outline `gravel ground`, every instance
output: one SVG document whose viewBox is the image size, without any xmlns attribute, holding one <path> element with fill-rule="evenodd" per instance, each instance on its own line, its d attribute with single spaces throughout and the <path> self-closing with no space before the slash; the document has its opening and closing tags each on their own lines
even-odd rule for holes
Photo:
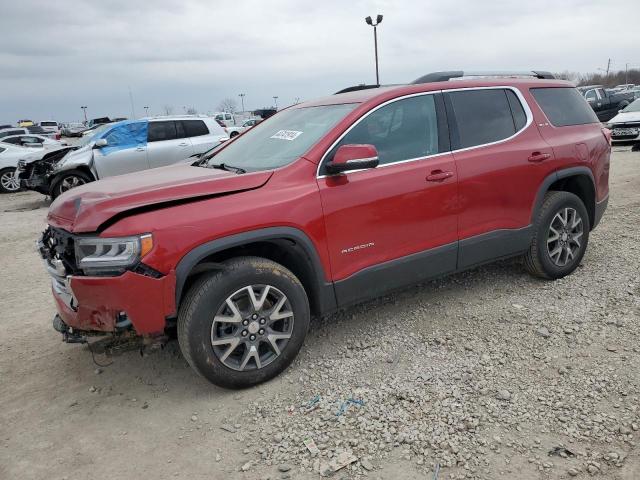
<svg viewBox="0 0 640 480">
<path fill-rule="evenodd" d="M 40 195 L 29 192 L 0 196 L 0 260 L 3 266 L 0 331 L 0 479 L 178 478 L 201 479 L 316 479 L 328 474 L 335 478 L 426 479 L 640 479 L 640 456 L 636 444 L 640 422 L 639 402 L 640 266 L 640 153 L 616 147 L 612 162 L 611 201 L 601 225 L 593 232 L 583 264 L 572 276 L 551 283 L 530 278 L 516 260 L 497 263 L 419 286 L 358 306 L 313 324 L 302 353 L 287 372 L 270 383 L 239 393 L 213 387 L 189 370 L 174 341 L 150 356 L 131 351 L 111 358 L 96 354 L 97 367 L 87 346 L 65 345 L 49 325 L 54 311 L 47 278 L 31 244 L 45 224 L 46 204 Z"/>
</svg>

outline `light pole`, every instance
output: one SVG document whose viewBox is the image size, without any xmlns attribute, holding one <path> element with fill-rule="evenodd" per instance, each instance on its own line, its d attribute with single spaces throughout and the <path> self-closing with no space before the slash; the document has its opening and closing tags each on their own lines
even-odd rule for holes
<svg viewBox="0 0 640 480">
<path fill-rule="evenodd" d="M 381 23 L 383 19 L 383 15 L 378 14 L 376 17 L 376 21 L 375 24 L 370 16 L 366 16 L 365 20 L 367 24 L 373 26 L 374 32 L 374 44 L 375 54 L 376 76 L 376 85 L 380 85 L 379 76 L 378 56 L 377 37 L 377 26 Z"/>
<path fill-rule="evenodd" d="M 247 95 L 244 93 L 240 93 L 239 96 L 241 99 L 242 111 L 244 115 L 245 110 L 244 107 L 244 97 Z"/>
<path fill-rule="evenodd" d="M 280 97 L 276 96 L 273 96 L 275 106 L 276 112 L 277 110 L 277 99 Z"/>
<path fill-rule="evenodd" d="M 85 126 L 87 123 L 87 113 L 86 115 L 87 106 L 81 106 L 82 111 L 83 110 Z"/>
<path fill-rule="evenodd" d="M 149 107 L 147 106 L 142 107 L 145 109 L 145 116 L 149 117 L 148 116 L 148 113 Z"/>
</svg>

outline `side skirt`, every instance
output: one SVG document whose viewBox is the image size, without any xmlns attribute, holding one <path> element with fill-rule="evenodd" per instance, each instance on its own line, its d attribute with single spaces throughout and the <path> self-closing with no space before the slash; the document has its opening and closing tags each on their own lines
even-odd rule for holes
<svg viewBox="0 0 640 480">
<path fill-rule="evenodd" d="M 505 258 L 513 257 L 526 252 L 530 245 L 534 227 L 530 225 L 519 229 L 494 231 L 425 251 L 403 257 L 366 268 L 345 279 L 337 281 L 334 284 L 338 308 L 344 307 L 376 298 L 392 291 L 418 283 L 466 270 L 482 264 Z"/>
</svg>

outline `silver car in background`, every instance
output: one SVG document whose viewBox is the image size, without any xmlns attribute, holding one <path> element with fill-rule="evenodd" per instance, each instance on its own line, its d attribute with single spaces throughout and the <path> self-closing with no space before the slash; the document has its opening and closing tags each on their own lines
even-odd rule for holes
<svg viewBox="0 0 640 480">
<path fill-rule="evenodd" d="M 106 124 L 96 128 L 91 136 L 85 137 L 74 147 L 50 154 L 37 161 L 19 163 L 17 175 L 20 180 L 21 187 L 37 191 L 55 198 L 66 191 L 77 186 L 100 179 L 178 163 L 208 150 L 229 139 L 226 133 L 213 118 L 192 116 L 172 116 L 170 117 L 157 117 Z"/>
</svg>

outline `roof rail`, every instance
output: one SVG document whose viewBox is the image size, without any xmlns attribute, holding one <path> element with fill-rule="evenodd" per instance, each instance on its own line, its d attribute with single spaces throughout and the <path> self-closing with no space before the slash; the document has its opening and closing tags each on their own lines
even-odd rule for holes
<svg viewBox="0 0 640 480">
<path fill-rule="evenodd" d="M 430 73 L 419 78 L 412 82 L 412 84 L 419 84 L 453 80 L 454 79 L 460 79 L 464 77 L 532 77 L 540 79 L 555 79 L 555 77 L 552 73 L 544 71 L 459 71 L 443 71 Z"/>
<path fill-rule="evenodd" d="M 359 85 L 347 87 L 341 90 L 334 93 L 334 95 L 356 91 L 370 89 L 374 88 L 378 88 L 381 86 L 376 84 L 371 85 L 359 84 Z"/>
</svg>

